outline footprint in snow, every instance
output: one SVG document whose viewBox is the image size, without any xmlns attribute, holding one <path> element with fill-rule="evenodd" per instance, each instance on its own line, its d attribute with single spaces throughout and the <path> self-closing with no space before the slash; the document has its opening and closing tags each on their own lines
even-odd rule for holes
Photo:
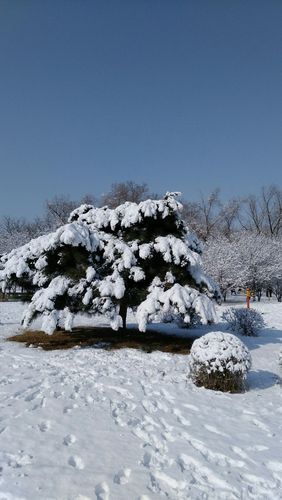
<svg viewBox="0 0 282 500">
<path fill-rule="evenodd" d="M 183 404 L 184 407 L 188 409 L 193 411 L 198 412 L 200 411 L 198 407 L 192 404 L 185 404 L 187 403 Z"/>
<path fill-rule="evenodd" d="M 193 476 L 195 481 L 202 485 L 210 485 L 215 488 L 219 488 L 227 490 L 233 490 L 232 486 L 226 481 L 219 476 L 215 475 L 214 470 L 206 466 L 199 460 L 191 456 L 185 454 L 181 454 L 177 461 L 182 471 L 182 472 L 189 471 Z M 225 497 L 228 498 L 228 496 Z"/>
<path fill-rule="evenodd" d="M 153 427 L 151 428 L 157 427 L 155 428 L 160 428 L 160 425 L 149 415 L 145 415 L 144 420 L 144 424 L 151 426 Z"/>
<path fill-rule="evenodd" d="M 158 409 L 158 407 L 156 401 L 145 400 L 145 399 L 142 401 L 142 405 L 146 412 L 150 413 L 148 414 L 155 413 Z"/>
<path fill-rule="evenodd" d="M 225 467 L 230 466 L 228 467 L 242 468 L 245 466 L 245 462 L 241 460 L 234 459 L 224 454 L 210 450 L 203 442 L 199 440 L 194 438 L 185 432 L 185 436 L 191 446 L 196 450 L 201 453 L 204 458 L 209 462 L 221 466 Z"/>
<path fill-rule="evenodd" d="M 151 480 L 153 488 L 157 491 L 163 492 L 166 496 L 170 493 L 170 491 L 166 489 L 168 488 L 174 490 L 178 492 L 185 489 L 187 485 L 186 481 L 181 480 L 177 480 L 161 471 L 155 471 L 155 472 L 151 474 Z"/>
<path fill-rule="evenodd" d="M 131 473 L 131 469 L 127 468 L 124 468 L 117 473 L 114 478 L 114 482 L 121 485 L 127 484 L 129 481 Z"/>
<path fill-rule="evenodd" d="M 51 396 L 52 396 L 56 399 L 57 399 L 61 398 L 64 394 L 64 392 L 56 391 L 51 391 Z"/>
<path fill-rule="evenodd" d="M 246 415 L 244 415 L 244 419 L 251 423 L 257 427 L 268 435 L 268 437 L 272 437 L 273 435 L 273 434 L 268 426 L 258 419 L 253 417 L 253 413 L 251 412 L 242 412 Z"/>
<path fill-rule="evenodd" d="M 259 420 L 255 418 L 253 418 L 252 421 L 253 424 L 258 427 L 258 428 L 266 433 L 267 433 L 268 437 L 270 437 L 274 435 L 271 431 L 269 427 Z"/>
<path fill-rule="evenodd" d="M 86 395 L 85 398 L 85 402 L 88 404 L 92 404 L 94 401 L 93 397 L 90 395 Z"/>
<path fill-rule="evenodd" d="M 260 493 L 261 494 L 268 494 L 270 493 L 269 489 L 276 489 L 277 485 L 276 481 L 274 481 L 270 479 L 266 479 L 262 477 L 255 475 L 256 474 L 244 473 L 246 474 L 242 474 L 243 479 L 248 482 L 254 485 L 255 485 L 256 491 Z M 267 497 L 265 495 L 265 498 L 276 498 L 271 496 Z"/>
<path fill-rule="evenodd" d="M 33 455 L 26 454 L 21 450 L 18 455 L 12 454 L 7 454 L 7 465 L 12 468 L 17 469 L 22 467 L 28 465 L 32 464 L 33 459 Z"/>
<path fill-rule="evenodd" d="M 169 432 L 167 431 L 165 431 L 161 433 L 162 437 L 167 441 L 172 442 L 176 441 L 175 440 L 174 436 Z"/>
<path fill-rule="evenodd" d="M 110 402 L 111 406 L 111 413 L 114 420 L 116 424 L 122 426 L 122 427 L 126 425 L 126 421 L 121 419 L 123 418 L 121 417 L 125 417 L 127 412 L 131 413 L 135 410 L 136 406 L 135 404 L 131 402 L 119 401 L 112 401 Z"/>
<path fill-rule="evenodd" d="M 74 409 L 78 407 L 78 405 L 77 404 L 73 404 L 73 405 L 66 406 L 63 410 L 64 415 L 65 414 L 69 413 Z"/>
<path fill-rule="evenodd" d="M 25 397 L 25 401 L 28 402 L 32 401 L 37 398 L 41 396 L 42 396 L 42 394 L 40 390 L 37 390 L 33 392 L 29 395 Z"/>
<path fill-rule="evenodd" d="M 13 398 L 14 399 L 20 398 L 18 397 L 20 396 L 26 392 L 26 389 L 22 390 L 19 390 L 14 393 Z M 2 381 L 3 379 L 6 383 L 6 379 L 4 380 L 3 378 Z"/>
<path fill-rule="evenodd" d="M 156 401 L 157 408 L 165 413 L 167 413 L 169 410 L 166 404 L 162 403 L 163 402 Z"/>
<path fill-rule="evenodd" d="M 224 437 L 229 437 L 228 435 L 220 431 L 215 427 L 207 424 L 204 424 L 205 429 L 212 433 L 223 436 Z"/>
<path fill-rule="evenodd" d="M 268 450 L 269 448 L 267 446 L 261 445 L 255 445 L 253 446 L 249 446 L 248 445 L 247 450 L 252 451 L 259 451 L 259 452 Z"/>
<path fill-rule="evenodd" d="M 174 408 L 173 413 L 177 418 L 177 420 L 181 425 L 186 426 L 190 426 L 191 424 L 189 420 L 184 417 L 180 411 L 181 410 L 175 409 Z"/>
<path fill-rule="evenodd" d="M 75 456 L 71 456 L 68 461 L 69 465 L 70 465 L 75 468 L 80 470 L 84 469 L 85 466 L 83 460 L 82 461 L 81 457 L 74 455 Z"/>
<path fill-rule="evenodd" d="M 132 399 L 134 399 L 134 397 L 131 393 L 131 392 L 126 389 L 121 387 L 118 387 L 110 385 L 109 384 L 108 388 L 113 390 L 117 392 L 119 395 L 131 400 Z"/>
<path fill-rule="evenodd" d="M 170 403 L 174 403 L 174 399 L 175 399 L 169 392 L 164 389 L 160 389 L 162 390 L 160 392 L 163 397 L 166 401 Z"/>
<path fill-rule="evenodd" d="M 266 467 L 272 472 L 278 473 L 282 473 L 282 462 L 274 461 L 269 461 L 265 463 Z"/>
<path fill-rule="evenodd" d="M 255 463 L 247 454 L 243 449 L 237 446 L 231 446 L 231 450 L 236 454 L 242 458 L 251 461 L 253 463 Z"/>
<path fill-rule="evenodd" d="M 132 429 L 132 433 L 136 436 L 141 440 L 143 441 L 143 447 L 146 446 L 150 445 L 153 449 L 164 454 L 166 454 L 168 450 L 167 449 L 166 443 L 162 437 L 162 439 L 158 439 L 156 435 L 152 433 L 151 428 L 150 426 L 148 430 L 146 427 L 147 427 L 145 423 L 144 424 Z"/>
<path fill-rule="evenodd" d="M 96 485 L 95 492 L 97 500 L 109 500 L 109 494 L 110 492 L 108 484 L 106 482 L 102 482 Z"/>
<path fill-rule="evenodd" d="M 172 425 L 168 424 L 166 420 L 164 418 L 160 417 L 159 420 L 163 427 L 165 432 L 168 432 L 173 431 L 174 427 Z"/>
<path fill-rule="evenodd" d="M 73 392 L 69 397 L 71 398 L 69 399 L 76 400 L 77 400 L 79 396 L 80 395 L 76 392 Z"/>
<path fill-rule="evenodd" d="M 69 446 L 76 442 L 76 436 L 72 434 L 68 434 L 70 435 L 65 436 L 63 442 L 64 445 Z"/>
<path fill-rule="evenodd" d="M 160 452 L 154 452 L 146 451 L 143 457 L 143 459 L 140 463 L 144 466 L 150 469 L 156 470 L 157 469 L 162 469 L 165 467 L 169 467 L 173 464 L 174 460 L 171 459 L 167 457 L 167 456 Z"/>
<path fill-rule="evenodd" d="M 36 404 L 32 407 L 32 411 L 36 410 L 40 408 L 45 408 L 46 406 L 46 398 L 44 397 L 43 396 L 41 400 L 40 400 L 38 404 Z"/>
<path fill-rule="evenodd" d="M 48 420 L 41 422 L 38 426 L 40 431 L 43 432 L 44 432 L 48 431 L 51 427 L 51 422 Z"/>
</svg>

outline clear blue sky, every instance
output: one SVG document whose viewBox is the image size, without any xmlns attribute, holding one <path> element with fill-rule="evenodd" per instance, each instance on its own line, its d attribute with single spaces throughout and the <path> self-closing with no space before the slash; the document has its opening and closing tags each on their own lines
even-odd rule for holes
<svg viewBox="0 0 282 500">
<path fill-rule="evenodd" d="M 204 193 L 217 186 L 221 187 L 225 198 L 257 192 L 262 185 L 282 184 L 282 0 L 0 0 L 0 216 L 6 214 L 31 217 L 40 212 L 45 199 L 64 193 L 76 199 L 86 193 L 100 194 L 108 190 L 112 182 L 131 180 L 148 183 L 153 191 L 181 190 L 187 199 L 196 200 L 201 189 Z"/>
</svg>

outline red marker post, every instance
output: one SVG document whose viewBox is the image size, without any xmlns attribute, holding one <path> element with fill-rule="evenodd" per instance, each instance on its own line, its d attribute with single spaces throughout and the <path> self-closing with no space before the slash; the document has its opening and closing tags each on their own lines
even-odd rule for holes
<svg viewBox="0 0 282 500">
<path fill-rule="evenodd" d="M 250 308 L 250 304 L 251 292 L 249 288 L 247 288 L 246 291 L 246 304 L 248 309 Z"/>
</svg>

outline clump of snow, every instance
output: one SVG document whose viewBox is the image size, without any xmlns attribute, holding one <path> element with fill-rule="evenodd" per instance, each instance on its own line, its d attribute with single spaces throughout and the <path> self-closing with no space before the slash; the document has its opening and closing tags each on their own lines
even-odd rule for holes
<svg viewBox="0 0 282 500">
<path fill-rule="evenodd" d="M 114 209 L 110 209 L 106 206 L 101 208 L 92 207 L 89 205 L 83 205 L 73 211 L 70 215 L 69 222 L 77 221 L 92 225 L 99 229 L 109 229 L 114 230 L 119 226 L 124 228 L 128 228 L 140 222 L 145 217 L 150 217 L 155 218 L 159 217 L 163 219 L 167 217 L 170 213 L 182 211 L 182 204 L 175 199 L 181 194 L 177 192 L 171 193 L 167 192 L 163 199 L 157 200 L 148 199 L 138 204 L 133 202 L 126 202 Z M 195 246 L 197 241 L 195 237 Z"/>
<path fill-rule="evenodd" d="M 160 281 L 156 277 L 151 286 L 147 298 L 141 303 L 137 309 L 136 315 L 138 326 L 140 331 L 146 331 L 146 326 L 148 322 L 154 321 L 161 321 L 165 320 L 169 317 L 173 317 L 178 322 L 182 321 L 187 324 L 192 322 L 193 316 L 197 315 L 203 325 L 216 320 L 216 314 L 214 306 L 207 296 L 188 286 L 182 286 L 176 283 L 166 291 Z"/>
<path fill-rule="evenodd" d="M 94 279 L 96 273 L 95 269 L 91 266 L 87 268 L 86 275 L 86 279 L 89 283 L 90 282 Z"/>
<path fill-rule="evenodd" d="M 248 372 L 251 366 L 251 357 L 247 347 L 235 336 L 231 334 L 220 332 L 210 332 L 194 342 L 190 354 L 190 366 L 191 376 L 196 385 L 202 385 L 208 388 L 222 390 L 237 390 L 241 388 Z"/>
<path fill-rule="evenodd" d="M 33 279 L 33 283 L 42 286 L 48 281 L 43 272 L 47 265 L 46 253 L 56 248 L 65 246 L 66 245 L 76 247 L 80 246 L 91 252 L 96 251 L 100 243 L 96 232 L 90 230 L 87 226 L 80 223 L 73 222 L 73 223 L 64 225 L 52 233 L 33 239 L 28 243 L 20 247 L 13 250 L 0 258 L 4 268 L 0 270 L 0 281 L 4 290 L 6 284 L 13 275 L 19 278 L 24 276 L 28 278 Z"/>
</svg>

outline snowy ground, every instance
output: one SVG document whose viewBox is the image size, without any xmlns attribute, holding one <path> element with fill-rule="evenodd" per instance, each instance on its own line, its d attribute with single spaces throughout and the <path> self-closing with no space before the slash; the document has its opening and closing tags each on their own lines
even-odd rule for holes
<svg viewBox="0 0 282 500">
<path fill-rule="evenodd" d="M 129 349 L 111 352 L 92 348 L 47 352 L 4 341 L 5 337 L 17 331 L 23 306 L 15 303 L 0 303 L 0 499 L 66 500 L 107 499 L 117 500 L 180 499 L 282 499 L 282 390 L 279 380 L 278 354 L 282 347 L 282 304 L 272 302 L 253 306 L 264 312 L 267 327 L 258 338 L 243 339 L 252 352 L 253 366 L 249 376 L 249 392 L 235 396 L 194 387 L 188 378 L 188 357 L 157 352 L 149 354 Z M 224 325 L 220 324 L 205 331 L 224 329 Z"/>
</svg>

